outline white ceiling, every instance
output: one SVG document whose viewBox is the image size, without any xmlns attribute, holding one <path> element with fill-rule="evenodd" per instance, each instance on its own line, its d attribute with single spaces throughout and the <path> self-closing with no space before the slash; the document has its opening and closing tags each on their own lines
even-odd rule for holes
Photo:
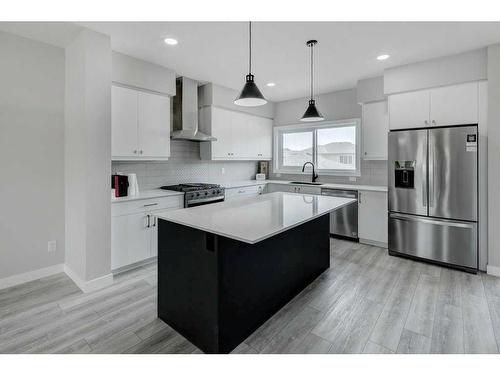
<svg viewBox="0 0 500 375">
<path fill-rule="evenodd" d="M 309 84 L 309 52 L 305 44 L 308 39 L 316 39 L 320 42 L 315 49 L 315 92 L 320 93 L 354 87 L 358 79 L 380 75 L 385 68 L 467 51 L 500 42 L 500 22 L 420 22 L 416 23 L 404 22 L 254 22 L 253 27 L 253 72 L 258 85 L 268 99 L 278 101 L 307 96 Z M 212 82 L 235 89 L 241 89 L 248 67 L 248 24 L 243 22 L 86 22 L 78 24 L 111 36 L 112 49 L 117 51 L 174 69 L 178 75 L 183 75 L 205 82 Z M 7 24 L 0 24 L 1 29 L 62 46 L 66 44 L 78 29 L 78 25 L 65 23 Z M 166 37 L 178 38 L 179 44 L 175 46 L 166 46 L 162 40 Z M 376 56 L 383 53 L 391 54 L 391 59 L 381 62 L 376 60 Z M 275 88 L 266 87 L 266 82 L 276 82 Z"/>
</svg>

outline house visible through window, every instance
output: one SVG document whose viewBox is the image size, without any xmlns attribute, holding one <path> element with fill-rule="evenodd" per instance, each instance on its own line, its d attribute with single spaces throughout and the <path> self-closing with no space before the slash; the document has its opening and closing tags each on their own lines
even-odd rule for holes
<svg viewBox="0 0 500 375">
<path fill-rule="evenodd" d="M 313 162 L 320 173 L 334 175 L 359 175 L 359 161 L 360 157 L 359 140 L 359 119 L 311 125 L 294 125 L 275 128 L 274 140 L 275 148 L 274 168 L 276 172 L 291 173 L 299 173 L 304 163 L 309 161 Z"/>
</svg>

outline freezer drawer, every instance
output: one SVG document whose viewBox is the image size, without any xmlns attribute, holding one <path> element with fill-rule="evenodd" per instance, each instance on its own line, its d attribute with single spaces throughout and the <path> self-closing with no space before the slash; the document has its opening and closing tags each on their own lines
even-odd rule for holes
<svg viewBox="0 0 500 375">
<path fill-rule="evenodd" d="M 453 265 L 477 269 L 477 261 L 478 257 L 477 246 L 477 223 L 454 221 L 390 213 L 388 227 L 388 245 L 389 251 L 446 263 Z"/>
</svg>

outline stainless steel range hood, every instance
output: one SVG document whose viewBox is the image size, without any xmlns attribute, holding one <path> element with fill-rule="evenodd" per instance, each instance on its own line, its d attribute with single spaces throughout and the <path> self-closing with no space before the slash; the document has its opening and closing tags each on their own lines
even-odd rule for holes
<svg viewBox="0 0 500 375">
<path fill-rule="evenodd" d="M 172 99 L 173 113 L 173 130 L 171 134 L 171 140 L 186 140 L 198 142 L 214 141 L 217 139 L 198 130 L 198 84 L 196 81 L 183 77 L 176 78 L 176 96 Z"/>
</svg>

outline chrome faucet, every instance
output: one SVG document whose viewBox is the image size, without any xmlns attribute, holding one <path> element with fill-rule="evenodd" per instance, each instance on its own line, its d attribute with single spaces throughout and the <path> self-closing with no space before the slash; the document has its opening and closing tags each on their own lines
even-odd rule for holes
<svg viewBox="0 0 500 375">
<path fill-rule="evenodd" d="M 308 162 L 304 163 L 302 168 L 302 172 L 304 172 L 305 168 L 305 167 L 307 164 L 311 164 L 312 168 L 312 182 L 314 183 L 319 176 L 315 173 L 315 165 L 311 162 Z"/>
</svg>

